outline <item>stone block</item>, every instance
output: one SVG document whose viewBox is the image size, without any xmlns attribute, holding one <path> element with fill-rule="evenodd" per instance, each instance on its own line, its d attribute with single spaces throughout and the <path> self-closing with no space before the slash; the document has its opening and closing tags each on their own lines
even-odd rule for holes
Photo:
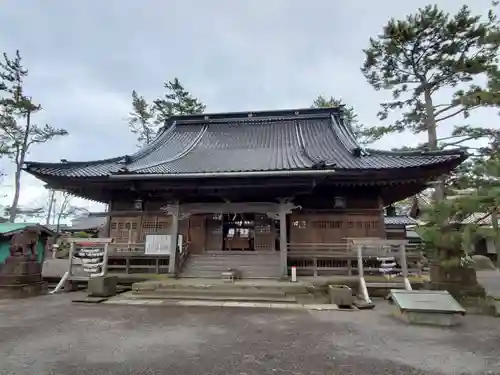
<svg viewBox="0 0 500 375">
<path fill-rule="evenodd" d="M 0 285 L 11 285 L 28 284 L 40 282 L 42 281 L 42 277 L 41 274 L 23 275 L 4 275 L 0 274 Z"/>
<path fill-rule="evenodd" d="M 432 325 L 437 326 L 445 326 L 447 327 L 459 325 L 463 320 L 463 315 L 458 313 L 446 313 L 432 312 L 410 311 L 401 311 L 398 306 L 394 306 L 393 315 L 406 322 L 412 324 Z"/>
<path fill-rule="evenodd" d="M 495 299 L 494 301 L 493 299 L 494 312 L 494 316 L 496 317 L 500 317 L 500 299 Z"/>
<path fill-rule="evenodd" d="M 340 307 L 349 307 L 352 305 L 353 301 L 352 289 L 345 285 L 328 285 L 329 303 L 334 304 Z"/>
<path fill-rule="evenodd" d="M 4 264 L 0 267 L 0 298 L 21 298 L 33 296 L 46 293 L 47 289 L 47 284 L 43 281 L 41 273 L 42 269 L 42 265 L 28 255 L 22 255 L 18 256 L 11 256 L 6 259 Z"/>
<path fill-rule="evenodd" d="M 117 285 L 117 276 L 103 276 L 101 277 L 95 277 L 90 279 L 88 283 L 88 288 L 89 296 L 96 297 L 110 297 L 116 295 Z"/>
<path fill-rule="evenodd" d="M 0 285 L 0 299 L 13 299 L 30 297 L 39 295 L 47 293 L 47 283 L 42 281 L 35 283 L 29 284 L 7 285 Z"/>
</svg>

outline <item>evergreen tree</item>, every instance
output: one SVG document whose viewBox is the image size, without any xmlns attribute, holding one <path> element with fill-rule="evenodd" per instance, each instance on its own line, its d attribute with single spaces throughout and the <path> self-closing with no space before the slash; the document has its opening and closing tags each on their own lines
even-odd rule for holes
<svg viewBox="0 0 500 375">
<path fill-rule="evenodd" d="M 370 38 L 370 47 L 365 50 L 365 61 L 361 70 L 371 85 L 377 90 L 383 89 L 392 91 L 393 100 L 383 104 L 379 116 L 382 120 L 386 119 L 392 110 L 402 110 L 402 116 L 390 126 L 379 126 L 368 129 L 377 138 L 389 133 L 407 131 L 427 134 L 426 148 L 433 150 L 446 147 L 463 145 L 474 135 L 475 139 L 488 136 L 491 129 L 477 130 L 470 126 L 458 128 L 449 136 L 439 140 L 437 133 L 437 128 L 447 120 L 460 116 L 467 118 L 472 110 L 479 107 L 499 104 L 493 92 L 498 75 L 498 55 L 500 51 L 500 29 L 497 17 L 491 8 L 486 17 L 473 15 L 467 6 L 463 6 L 456 14 L 452 15 L 441 10 L 435 5 L 429 5 L 402 20 L 391 19 L 377 38 Z M 481 87 L 473 81 L 482 77 L 490 77 L 490 84 L 486 87 Z M 438 93 L 441 97 L 451 90 L 455 92 L 446 101 L 438 101 Z M 437 199 L 442 198 L 443 190 L 441 186 L 438 190 Z"/>
<path fill-rule="evenodd" d="M 431 209 L 425 212 L 425 219 L 426 225 L 421 229 L 423 238 L 432 257 L 439 259 L 444 266 L 461 266 L 468 258 L 474 242 L 479 236 L 492 238 L 496 246 L 498 255 L 500 232 L 498 226 L 498 213 L 500 209 L 500 152 L 496 152 L 487 159 L 477 164 L 469 174 L 470 182 L 469 189 L 456 192 L 454 197 L 435 203 Z M 496 260 L 500 268 L 500 256 Z"/>
<path fill-rule="evenodd" d="M 363 145 L 367 145 L 373 141 L 375 137 L 373 136 L 371 131 L 366 131 L 365 127 L 359 122 L 358 117 L 353 107 L 344 104 L 342 100 L 331 97 L 328 99 L 321 95 L 319 95 L 314 101 L 311 108 L 320 108 L 335 107 L 344 106 L 344 119 L 345 123 L 349 126 L 356 138 L 359 143 Z"/>
<path fill-rule="evenodd" d="M 133 110 L 129 114 L 129 127 L 132 132 L 137 135 L 137 139 L 140 147 L 151 142 L 156 135 L 159 126 L 154 123 L 154 109 L 152 105 L 149 105 L 144 97 L 139 95 L 134 89 L 132 92 L 132 104 Z"/>
<path fill-rule="evenodd" d="M 20 195 L 22 167 L 32 145 L 44 143 L 58 136 L 66 135 L 67 131 L 63 129 L 57 129 L 49 125 L 39 126 L 32 123 L 32 116 L 43 109 L 40 105 L 35 104 L 33 100 L 24 93 L 24 80 L 28 75 L 28 71 L 22 64 L 21 54 L 17 50 L 14 58 L 10 58 L 4 52 L 3 59 L 0 64 L 0 143 L 3 147 L 3 150 L 15 164 L 14 185 L 14 197 L 9 209 L 9 220 L 13 223 L 18 212 L 18 204 Z"/>
<path fill-rule="evenodd" d="M 172 80 L 165 83 L 164 86 L 167 91 L 163 98 L 159 98 L 154 101 L 154 108 L 156 115 L 156 124 L 164 124 L 170 116 L 177 115 L 199 114 L 205 111 L 206 106 L 182 86 L 177 77 Z"/>
</svg>

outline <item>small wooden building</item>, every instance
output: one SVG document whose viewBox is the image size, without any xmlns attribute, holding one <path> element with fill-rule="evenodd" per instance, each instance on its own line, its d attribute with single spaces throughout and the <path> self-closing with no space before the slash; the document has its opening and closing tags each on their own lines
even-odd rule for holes
<svg viewBox="0 0 500 375">
<path fill-rule="evenodd" d="M 307 253 L 327 244 L 329 249 L 346 247 L 346 238 L 357 237 L 387 238 L 384 222 L 384 207 L 421 191 L 429 181 L 453 169 L 467 157 L 462 151 L 410 152 L 394 152 L 364 149 L 356 141 L 349 126 L 345 122 L 342 107 L 332 108 L 172 116 L 153 142 L 134 153 L 103 160 L 53 163 L 26 162 L 25 170 L 48 184 L 51 188 L 62 189 L 78 196 L 109 204 L 107 232 L 115 241 L 115 251 L 144 257 L 145 242 L 149 234 L 181 234 L 184 252 L 172 252 L 167 262 L 156 261 L 156 273 L 166 269 L 178 273 L 187 254 L 193 259 L 202 259 L 204 254 L 225 255 L 224 264 L 230 264 L 228 256 L 239 254 L 237 263 L 254 262 L 259 259 L 264 263 L 278 262 L 276 276 L 287 274 L 291 253 Z M 178 236 L 171 236 L 171 248 L 177 248 Z"/>
<path fill-rule="evenodd" d="M 36 238 L 36 250 L 38 261 L 42 262 L 44 258 L 47 242 L 49 238 L 55 236 L 56 233 L 43 226 L 35 224 L 23 223 L 15 223 L 5 222 L 0 224 L 0 264 L 3 263 L 10 253 L 10 248 L 12 244 L 12 237 L 17 234 L 23 232 L 28 232 L 33 234 L 33 238 Z"/>
</svg>

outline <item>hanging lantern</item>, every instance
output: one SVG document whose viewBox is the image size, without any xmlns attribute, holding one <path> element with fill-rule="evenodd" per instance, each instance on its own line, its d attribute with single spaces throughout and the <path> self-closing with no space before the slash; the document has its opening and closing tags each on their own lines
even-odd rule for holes
<svg viewBox="0 0 500 375">
<path fill-rule="evenodd" d="M 134 209 L 137 210 L 142 211 L 143 207 L 143 200 L 139 199 L 135 199 L 137 200 L 134 200 Z"/>
<path fill-rule="evenodd" d="M 343 197 L 338 196 L 334 198 L 334 208 L 346 208 L 346 199 Z"/>
</svg>

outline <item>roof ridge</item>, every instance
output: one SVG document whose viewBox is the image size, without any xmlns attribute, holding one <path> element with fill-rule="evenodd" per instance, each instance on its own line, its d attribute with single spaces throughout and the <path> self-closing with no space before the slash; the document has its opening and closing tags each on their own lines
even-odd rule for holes
<svg viewBox="0 0 500 375">
<path fill-rule="evenodd" d="M 122 156 L 110 158 L 93 160 L 87 161 L 75 161 L 53 162 L 39 162 L 25 161 L 24 163 L 25 167 L 23 168 L 28 168 L 32 166 L 57 166 L 66 165 L 70 166 L 79 165 L 89 165 L 100 164 L 110 162 L 117 162 L 125 159 L 128 155 L 122 155 Z M 65 160 L 64 158 L 60 160 Z"/>
<path fill-rule="evenodd" d="M 337 136 L 342 145 L 349 151 L 354 154 L 357 149 L 361 152 L 356 156 L 360 156 L 362 151 L 364 150 L 358 143 L 354 136 L 351 132 L 340 119 L 338 119 L 333 115 L 331 115 L 330 128 L 331 126 L 332 130 Z M 348 142 L 352 143 L 349 145 L 346 143 Z M 340 134 L 337 132 L 340 131 Z"/>
<path fill-rule="evenodd" d="M 383 150 L 367 148 L 366 151 L 378 155 L 399 156 L 397 155 L 404 156 L 420 156 L 420 155 L 424 156 L 439 155 L 437 156 L 446 155 L 458 155 L 468 157 L 469 153 L 462 148 L 458 148 L 446 150 L 422 150 L 400 151 Z"/>
<path fill-rule="evenodd" d="M 130 172 L 137 172 L 143 169 L 153 168 L 154 167 L 168 163 L 178 160 L 182 158 L 188 154 L 198 145 L 205 134 L 208 128 L 208 124 L 205 124 L 200 131 L 193 141 L 189 144 L 181 151 L 172 157 L 168 159 L 142 166 L 138 168 L 130 170 Z"/>
<path fill-rule="evenodd" d="M 273 117 L 284 117 L 301 116 L 316 115 L 320 114 L 325 115 L 329 115 L 333 112 L 340 112 L 344 106 L 337 106 L 335 107 L 303 108 L 295 109 L 266 110 L 256 111 L 242 111 L 234 112 L 212 113 L 191 114 L 185 115 L 177 115 L 171 116 L 168 120 L 168 122 L 172 122 L 176 121 L 182 123 L 185 121 L 194 120 L 199 121 L 233 119 L 239 118 L 244 119 L 266 118 Z"/>
<path fill-rule="evenodd" d="M 152 142 L 146 145 L 136 152 L 129 156 L 131 162 L 138 160 L 148 155 L 157 150 L 164 145 L 165 137 L 175 130 L 177 123 L 174 121 L 169 127 L 163 126 L 162 130 Z"/>
<path fill-rule="evenodd" d="M 294 120 L 295 128 L 295 135 L 297 139 L 301 153 L 308 159 L 312 162 L 312 167 L 317 166 L 319 166 L 326 163 L 326 161 L 322 160 L 313 157 L 307 152 L 307 148 L 306 148 L 303 134 L 303 130 L 299 121 L 297 119 L 295 122 Z"/>
</svg>

